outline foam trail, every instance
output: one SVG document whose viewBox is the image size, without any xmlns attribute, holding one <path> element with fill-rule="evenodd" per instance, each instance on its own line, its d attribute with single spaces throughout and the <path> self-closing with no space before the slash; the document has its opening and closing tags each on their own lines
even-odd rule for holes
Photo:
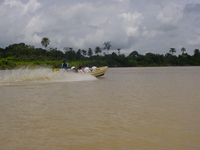
<svg viewBox="0 0 200 150">
<path fill-rule="evenodd" d="M 95 77 L 88 74 L 82 74 L 70 72 L 65 71 L 67 70 L 62 70 L 54 72 L 52 72 L 52 69 L 48 68 L 43 68 L 33 69 L 25 68 L 27 69 L 23 69 L 5 70 L 1 70 L 0 73 L 0 83 L 11 83 L 30 82 L 43 82 L 47 83 L 58 82 L 66 82 L 81 81 L 92 80 L 96 80 L 96 78 Z"/>
</svg>

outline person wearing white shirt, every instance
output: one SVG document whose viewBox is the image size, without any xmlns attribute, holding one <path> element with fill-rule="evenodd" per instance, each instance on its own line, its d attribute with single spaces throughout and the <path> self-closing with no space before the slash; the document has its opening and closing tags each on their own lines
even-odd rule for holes
<svg viewBox="0 0 200 150">
<path fill-rule="evenodd" d="M 87 73 L 91 72 L 88 66 L 84 67 L 84 72 Z"/>
<path fill-rule="evenodd" d="M 95 66 L 94 66 L 92 67 L 92 71 L 94 71 L 98 68 Z"/>
</svg>

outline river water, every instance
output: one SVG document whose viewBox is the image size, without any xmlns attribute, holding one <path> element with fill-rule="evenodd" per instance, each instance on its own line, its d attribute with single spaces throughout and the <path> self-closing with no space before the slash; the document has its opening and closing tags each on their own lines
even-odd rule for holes
<svg viewBox="0 0 200 150">
<path fill-rule="evenodd" d="M 0 71 L 0 150 L 75 150 L 79 149 L 84 150 L 156 150 L 200 150 L 200 67 L 152 67 L 144 68 L 140 68 L 109 68 L 104 77 L 96 79 L 95 77 L 85 74 L 66 73 L 62 71 L 54 73 L 49 69 L 45 68 L 30 70 L 32 69 L 24 69 Z"/>
</svg>

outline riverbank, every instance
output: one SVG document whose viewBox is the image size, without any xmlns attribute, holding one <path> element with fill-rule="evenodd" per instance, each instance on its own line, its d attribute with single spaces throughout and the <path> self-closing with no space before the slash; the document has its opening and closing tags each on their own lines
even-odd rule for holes
<svg viewBox="0 0 200 150">
<path fill-rule="evenodd" d="M 200 56 L 191 56 L 187 55 L 187 57 L 179 56 L 180 57 L 174 56 L 165 57 L 163 56 L 157 56 L 157 59 L 153 56 L 145 56 L 131 57 L 119 56 L 111 55 L 107 55 L 105 56 L 93 56 L 89 58 L 76 59 L 72 60 L 64 59 L 49 59 L 51 58 L 45 59 L 39 58 L 37 59 L 9 57 L 4 58 L 0 58 L 0 70 L 13 69 L 26 67 L 33 68 L 43 67 L 54 68 L 60 68 L 63 60 L 67 62 L 69 66 L 73 66 L 77 67 L 82 66 L 86 66 L 92 67 L 93 65 L 98 66 L 119 67 L 152 67 L 173 66 L 200 66 Z"/>
<path fill-rule="evenodd" d="M 42 67 L 53 68 L 60 68 L 63 60 L 50 61 L 50 60 L 43 61 L 39 60 L 33 61 L 23 61 L 15 60 L 7 58 L 3 58 L 5 59 L 0 59 L 0 70 L 4 70 L 8 69 L 8 70 L 12 69 L 21 68 L 38 68 Z M 76 67 L 88 65 L 89 66 L 93 66 L 94 64 L 98 64 L 95 61 L 91 60 L 91 61 L 86 60 L 84 61 L 67 61 L 68 65 L 71 66 L 76 66 Z M 100 62 L 99 64 L 98 62 L 99 66 L 101 66 Z"/>
</svg>

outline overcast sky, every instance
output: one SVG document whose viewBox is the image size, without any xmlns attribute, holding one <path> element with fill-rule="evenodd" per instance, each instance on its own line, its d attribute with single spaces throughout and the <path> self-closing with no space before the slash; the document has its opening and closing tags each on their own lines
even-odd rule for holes
<svg viewBox="0 0 200 150">
<path fill-rule="evenodd" d="M 98 46 L 103 48 L 103 43 L 110 41 L 112 46 L 110 52 L 115 51 L 117 54 L 117 49 L 120 48 L 122 53 L 127 55 L 135 50 L 142 54 L 150 53 L 165 54 L 169 52 L 170 48 L 176 48 L 177 52 L 176 55 L 181 54 L 181 49 L 182 47 L 186 48 L 186 52 L 192 56 L 194 53 L 194 49 L 200 49 L 200 0 L 0 0 L 0 47 L 5 48 L 11 44 L 23 42 L 28 45 L 32 45 L 36 47 L 42 47 L 41 40 L 44 37 L 48 37 L 51 42 L 48 47 L 57 48 L 62 51 L 64 47 L 73 47 L 74 50 L 81 49 L 89 50 L 87 49 L 90 48 L 94 49 Z"/>
</svg>

